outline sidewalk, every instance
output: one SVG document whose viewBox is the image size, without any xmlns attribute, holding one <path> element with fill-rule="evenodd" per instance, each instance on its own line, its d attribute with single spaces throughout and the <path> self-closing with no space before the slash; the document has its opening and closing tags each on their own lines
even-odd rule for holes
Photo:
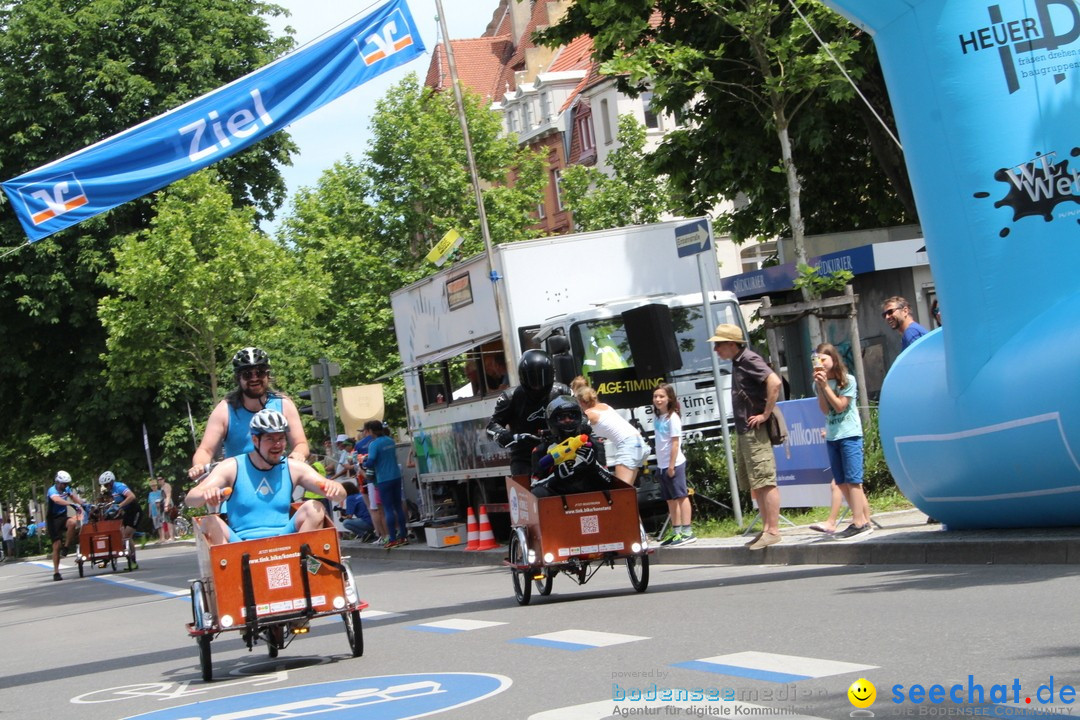
<svg viewBox="0 0 1080 720">
<path fill-rule="evenodd" d="M 664 564 L 784 564 L 789 565 L 820 564 L 905 565 L 918 564 L 1080 564 L 1080 527 L 1039 529 L 1013 529 L 949 531 L 939 524 L 926 525 L 926 514 L 914 509 L 875 515 L 874 519 L 881 527 L 869 535 L 846 541 L 834 540 L 804 526 L 782 527 L 782 542 L 760 551 L 749 551 L 743 546 L 757 531 L 745 537 L 701 538 L 693 545 L 657 549 L 650 562 Z M 390 550 L 354 541 L 343 541 L 343 552 L 354 558 L 403 560 L 444 563 L 463 566 L 502 565 L 506 552 L 505 546 L 490 551 L 466 552 L 464 546 L 436 549 L 415 543 Z"/>
</svg>

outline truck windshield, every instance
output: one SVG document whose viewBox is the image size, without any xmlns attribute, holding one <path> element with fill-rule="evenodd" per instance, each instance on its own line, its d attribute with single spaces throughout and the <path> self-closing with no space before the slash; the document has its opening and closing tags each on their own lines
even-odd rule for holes
<svg viewBox="0 0 1080 720">
<path fill-rule="evenodd" d="M 711 323 L 706 321 L 702 304 L 671 308 L 672 323 L 682 360 L 682 368 L 676 373 L 712 373 L 712 348 L 708 340 L 717 324 L 730 323 L 743 327 L 742 317 L 736 304 L 729 302 L 715 302 L 711 307 L 715 319 Z M 621 315 L 607 318 L 578 322 L 571 327 L 570 338 L 574 356 L 581 360 L 581 372 L 586 375 L 594 370 L 612 370 L 632 367 L 634 363 Z M 730 363 L 721 361 L 722 367 Z"/>
</svg>

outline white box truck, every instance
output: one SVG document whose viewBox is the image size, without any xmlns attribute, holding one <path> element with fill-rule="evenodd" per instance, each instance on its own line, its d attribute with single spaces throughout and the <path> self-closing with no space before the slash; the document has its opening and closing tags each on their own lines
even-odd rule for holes
<svg viewBox="0 0 1080 720">
<path fill-rule="evenodd" d="M 603 399 L 652 433 L 651 392 L 660 381 L 673 382 L 683 408 L 683 423 L 689 440 L 720 430 L 709 337 L 717 322 L 745 325 L 735 295 L 722 291 L 715 255 L 708 249 L 701 274 L 695 257 L 679 257 L 674 229 L 693 221 L 681 220 L 504 244 L 494 247 L 494 260 L 513 337 L 505 353 L 486 255 L 467 259 L 390 295 L 404 379 L 406 405 L 425 519 L 458 517 L 466 504 L 505 503 L 503 479 L 509 472 L 509 454 L 485 434 L 498 392 L 508 384 L 507 365 L 514 367 L 523 350 L 538 346 L 548 350 L 555 359 L 558 379 L 568 384 L 573 375 L 586 374 Z M 709 293 L 713 319 L 706 319 L 701 296 L 701 276 Z M 730 366 L 721 370 L 723 390 L 730 396 Z"/>
</svg>

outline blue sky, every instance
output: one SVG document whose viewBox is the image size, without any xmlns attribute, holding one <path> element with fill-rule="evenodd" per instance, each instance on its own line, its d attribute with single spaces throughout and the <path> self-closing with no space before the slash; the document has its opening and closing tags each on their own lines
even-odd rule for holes
<svg viewBox="0 0 1080 720">
<path fill-rule="evenodd" d="M 291 198 L 278 214 L 278 220 L 289 213 L 292 194 L 300 187 L 314 185 L 323 171 L 350 153 L 354 158 L 362 155 L 369 138 L 368 124 L 375 103 L 390 87 L 412 71 L 424 77 L 437 36 L 436 0 L 407 0 L 428 53 L 405 66 L 391 71 L 360 87 L 289 126 L 288 131 L 301 150 L 292 167 L 282 168 Z M 312 41 L 355 16 L 363 15 L 380 4 L 366 0 L 343 2 L 339 0 L 275 0 L 292 13 L 288 19 L 276 18 L 272 27 L 277 34 L 287 25 L 293 27 L 298 47 Z M 473 38 L 482 34 L 498 4 L 498 0 L 442 0 L 451 38 Z M 263 225 L 265 230 L 273 232 L 274 226 Z"/>
</svg>

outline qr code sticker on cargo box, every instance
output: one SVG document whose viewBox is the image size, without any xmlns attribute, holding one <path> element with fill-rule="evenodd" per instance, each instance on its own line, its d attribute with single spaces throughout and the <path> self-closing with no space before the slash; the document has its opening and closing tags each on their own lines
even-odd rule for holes
<svg viewBox="0 0 1080 720">
<path fill-rule="evenodd" d="M 281 565 L 269 566 L 266 569 L 268 586 L 270 590 L 277 589 L 286 588 L 291 586 L 291 577 L 289 565 L 285 564 Z"/>
<path fill-rule="evenodd" d="M 599 533 L 599 524 L 597 515 L 592 515 L 588 516 L 581 516 L 581 530 L 582 534 L 595 534 Z"/>
</svg>

